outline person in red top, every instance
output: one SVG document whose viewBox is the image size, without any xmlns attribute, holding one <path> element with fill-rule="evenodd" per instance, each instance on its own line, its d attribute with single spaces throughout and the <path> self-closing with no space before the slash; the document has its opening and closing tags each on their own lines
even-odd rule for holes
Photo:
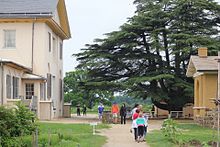
<svg viewBox="0 0 220 147">
<path fill-rule="evenodd" d="M 137 128 L 138 128 L 136 121 L 139 116 L 140 111 L 141 110 L 137 109 L 136 110 L 132 117 L 132 127 L 134 130 L 134 138 L 136 142 L 138 138 L 138 132 Z"/>
<path fill-rule="evenodd" d="M 116 102 L 114 102 L 111 109 L 113 119 L 113 123 L 115 124 L 119 121 L 117 119 L 119 111 L 119 108 Z"/>
</svg>

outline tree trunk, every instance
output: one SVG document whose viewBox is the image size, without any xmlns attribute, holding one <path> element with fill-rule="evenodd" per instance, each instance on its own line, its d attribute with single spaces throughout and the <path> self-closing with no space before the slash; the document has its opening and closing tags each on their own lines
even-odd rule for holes
<svg viewBox="0 0 220 147">
<path fill-rule="evenodd" d="M 169 69 L 170 66 L 170 62 L 169 55 L 168 47 L 167 34 L 165 29 L 166 29 L 164 25 L 163 38 L 164 47 L 165 53 L 166 61 L 166 65 Z"/>
</svg>

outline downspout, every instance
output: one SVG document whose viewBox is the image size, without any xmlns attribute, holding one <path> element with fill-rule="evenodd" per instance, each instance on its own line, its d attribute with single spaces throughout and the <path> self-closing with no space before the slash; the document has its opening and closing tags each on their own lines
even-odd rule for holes
<svg viewBox="0 0 220 147">
<path fill-rule="evenodd" d="M 35 26 L 36 16 L 32 24 L 32 53 L 31 58 L 32 56 L 31 63 L 31 68 L 33 74 L 33 69 L 34 55 L 34 38 Z"/>
<path fill-rule="evenodd" d="M 4 88 L 4 81 L 3 83 L 4 79 L 3 80 L 4 76 L 4 71 L 3 64 L 2 61 L 0 65 L 1 69 L 1 88 L 2 86 L 1 91 L 1 105 L 3 105 L 3 98 L 4 94 L 3 96 Z"/>
</svg>

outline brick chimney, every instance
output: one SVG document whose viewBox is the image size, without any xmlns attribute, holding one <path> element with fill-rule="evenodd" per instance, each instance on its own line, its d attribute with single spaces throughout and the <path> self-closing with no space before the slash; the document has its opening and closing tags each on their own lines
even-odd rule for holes
<svg viewBox="0 0 220 147">
<path fill-rule="evenodd" d="M 198 49 L 198 56 L 202 58 L 206 58 L 208 54 L 207 51 L 208 53 L 208 49 L 206 47 L 202 47 Z"/>
</svg>

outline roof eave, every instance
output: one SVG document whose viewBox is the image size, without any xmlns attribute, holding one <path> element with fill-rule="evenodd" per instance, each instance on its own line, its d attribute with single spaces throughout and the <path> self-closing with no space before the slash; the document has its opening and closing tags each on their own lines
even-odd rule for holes
<svg viewBox="0 0 220 147">
<path fill-rule="evenodd" d="M 59 0 L 57 8 L 58 10 L 59 15 L 60 13 L 60 18 L 63 18 L 63 20 L 61 20 L 61 24 L 62 22 L 61 26 L 63 27 L 63 30 L 68 37 L 67 39 L 71 38 L 71 34 L 69 22 L 66 8 L 65 0 Z M 62 16 L 64 17 L 61 17 Z"/>
<path fill-rule="evenodd" d="M 48 26 L 52 29 L 53 29 L 54 32 L 64 40 L 64 39 L 68 39 L 71 37 L 67 35 L 69 34 L 66 34 L 64 30 L 55 22 L 57 21 L 55 21 L 51 18 L 52 19 L 48 19 L 46 22 Z"/>
<path fill-rule="evenodd" d="M 5 65 L 12 67 L 19 70 L 24 70 L 26 72 L 30 73 L 32 71 L 31 68 L 26 67 L 20 64 L 16 63 L 12 61 L 0 61 L 2 63 Z"/>
<path fill-rule="evenodd" d="M 49 18 L 53 16 L 51 12 L 40 12 L 38 13 L 0 13 L 0 18 L 2 19 L 6 19 L 21 18 Z"/>
</svg>

